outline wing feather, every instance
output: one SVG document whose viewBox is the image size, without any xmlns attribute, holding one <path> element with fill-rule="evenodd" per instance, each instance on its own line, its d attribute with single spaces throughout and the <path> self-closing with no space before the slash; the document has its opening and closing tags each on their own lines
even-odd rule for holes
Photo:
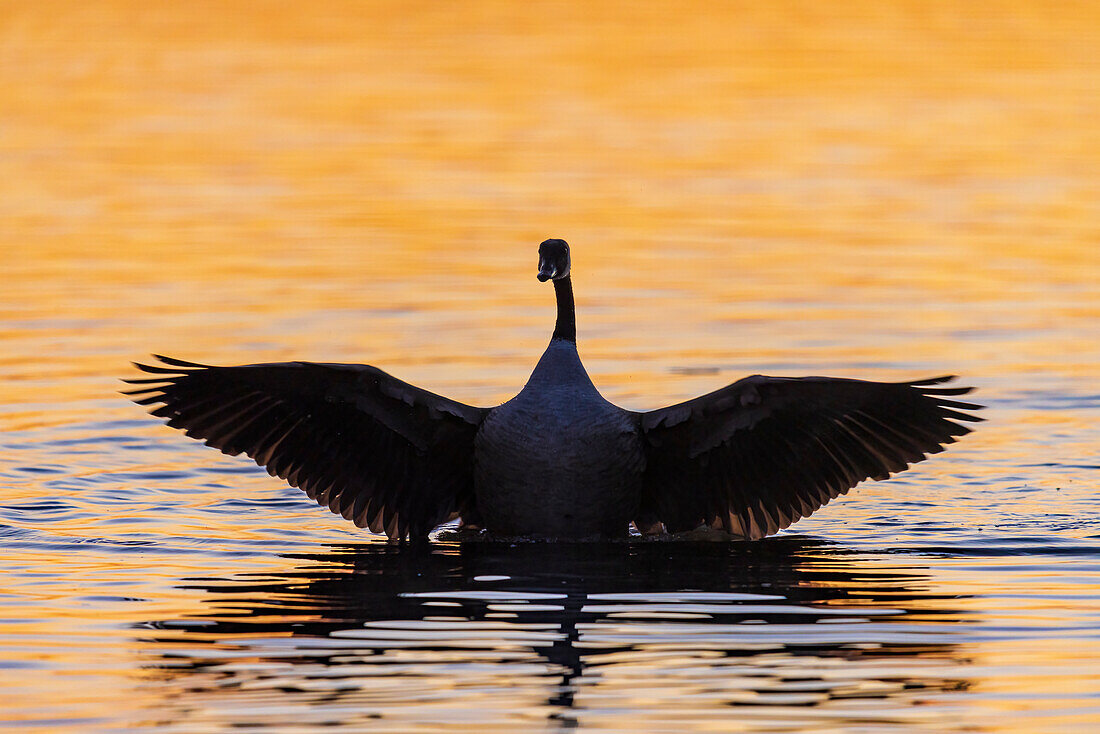
<svg viewBox="0 0 1100 734">
<path fill-rule="evenodd" d="M 963 423 L 983 420 L 971 413 L 983 406 L 952 398 L 970 393 L 972 388 L 943 385 L 953 379 L 952 375 L 898 384 L 823 377 L 792 378 L 753 376 L 693 400 L 637 416 L 646 446 L 647 464 L 639 518 L 661 520 L 671 532 L 690 529 L 703 522 L 755 540 L 789 526 L 866 479 L 885 479 L 934 453 L 971 431 Z"/>
<path fill-rule="evenodd" d="M 124 392 L 138 404 L 151 407 L 150 414 L 167 419 L 167 424 L 229 455 L 247 454 L 270 473 L 303 490 L 312 499 L 356 524 L 395 538 L 424 535 L 457 511 L 474 512 L 473 473 L 473 438 L 487 410 L 469 406 L 411 386 L 372 366 L 298 362 L 216 367 L 155 355 L 160 364 L 135 366 L 154 377 L 127 379 L 137 388 Z"/>
</svg>

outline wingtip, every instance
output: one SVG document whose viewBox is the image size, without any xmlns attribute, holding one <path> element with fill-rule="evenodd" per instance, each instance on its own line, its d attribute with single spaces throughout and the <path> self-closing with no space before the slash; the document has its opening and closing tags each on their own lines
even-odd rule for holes
<svg viewBox="0 0 1100 734">
<path fill-rule="evenodd" d="M 919 387 L 928 386 L 946 383 L 957 379 L 958 375 L 944 375 L 936 377 L 904 383 L 914 387 Z"/>
<path fill-rule="evenodd" d="M 958 378 L 954 375 L 949 375 L 908 383 L 912 387 L 917 388 L 924 396 L 934 399 L 941 408 L 951 408 L 969 411 L 976 411 L 985 409 L 986 405 L 949 399 L 947 395 L 953 397 L 973 393 L 976 388 L 972 386 L 960 386 L 944 388 L 932 387 Z M 968 416 L 963 419 L 977 422 L 986 420 L 975 416 Z"/>
<path fill-rule="evenodd" d="M 173 366 L 189 368 L 207 368 L 209 365 L 202 364 L 178 359 L 158 354 L 153 354 L 152 356 L 162 363 Z"/>
<path fill-rule="evenodd" d="M 982 410 L 985 406 L 975 403 L 959 401 L 942 398 L 938 396 L 933 396 L 936 397 L 936 404 L 941 407 L 965 410 Z"/>
<path fill-rule="evenodd" d="M 186 374 L 193 370 L 207 369 L 211 366 L 198 363 L 181 360 L 157 354 L 150 355 L 162 364 L 146 364 L 138 362 L 130 362 L 134 367 L 143 372 L 154 374 L 160 374 L 177 375 Z"/>
<path fill-rule="evenodd" d="M 971 386 L 956 386 L 954 387 L 919 387 L 920 391 L 927 395 L 946 396 L 950 395 L 952 396 L 965 395 L 972 392 L 976 389 Z"/>
<path fill-rule="evenodd" d="M 143 372 L 151 374 L 172 375 L 178 375 L 181 371 L 178 369 L 173 369 L 156 365 L 149 365 L 135 362 L 132 363 L 134 367 Z"/>
</svg>

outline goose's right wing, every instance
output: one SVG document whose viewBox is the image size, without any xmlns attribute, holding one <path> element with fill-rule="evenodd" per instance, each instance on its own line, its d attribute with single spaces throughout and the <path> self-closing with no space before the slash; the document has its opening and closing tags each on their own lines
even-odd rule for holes
<svg viewBox="0 0 1100 734">
<path fill-rule="evenodd" d="M 957 422 L 982 420 L 967 412 L 982 406 L 948 399 L 969 392 L 971 388 L 941 387 L 950 377 L 903 383 L 884 383 L 821 377 L 792 378 L 752 376 L 694 400 L 639 415 L 647 460 L 639 527 L 662 521 L 670 531 L 688 530 L 705 523 L 754 540 L 783 529 L 868 478 L 883 479 L 925 458 L 971 430 Z"/>
<path fill-rule="evenodd" d="M 165 366 L 135 365 L 155 377 L 126 380 L 141 387 L 128 393 L 139 404 L 156 406 L 150 413 L 230 456 L 245 453 L 270 472 L 304 491 L 315 501 L 360 526 L 398 538 L 423 536 L 454 513 L 475 512 L 473 486 L 473 439 L 486 411 L 416 388 L 372 366 L 299 362 L 217 367 L 158 357 Z"/>
</svg>

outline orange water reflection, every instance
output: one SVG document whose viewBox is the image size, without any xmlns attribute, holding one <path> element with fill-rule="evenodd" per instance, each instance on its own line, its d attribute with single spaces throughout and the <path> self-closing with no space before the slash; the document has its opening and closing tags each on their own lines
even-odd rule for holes
<svg viewBox="0 0 1100 734">
<path fill-rule="evenodd" d="M 639 409 L 699 394 L 749 372 L 899 378 L 958 371 L 980 387 L 992 421 L 957 449 L 889 483 L 866 486 L 795 529 L 874 549 L 941 549 L 949 560 L 920 562 L 927 594 L 909 599 L 911 616 L 951 595 L 951 615 L 1040 630 L 953 647 L 944 664 L 979 697 L 922 708 L 891 696 L 894 729 L 934 730 L 960 706 L 959 724 L 990 731 L 1068 731 L 1100 718 L 1084 701 L 1098 692 L 1088 609 L 1100 588 L 1090 539 L 1096 538 L 1097 387 L 1100 382 L 1100 135 L 1100 22 L 1091 3 L 727 3 L 325 3 L 321 4 L 58 2 L 7 4 L 0 16 L 0 400 L 4 649 L 0 694 L 21 703 L 0 716 L 46 732 L 55 718 L 109 728 L 122 702 L 162 702 L 162 689 L 144 695 L 146 657 L 131 624 L 210 615 L 209 600 L 182 579 L 286 570 L 284 553 L 365 540 L 259 473 L 178 439 L 113 394 L 127 361 L 153 351 L 226 364 L 293 358 L 371 362 L 415 383 L 481 406 L 508 398 L 523 382 L 549 335 L 553 300 L 534 280 L 534 247 L 550 235 L 573 243 L 582 356 L 607 397 Z M 584 703 L 623 713 L 654 670 L 628 658 L 602 657 L 606 698 Z M 972 547 L 1007 536 L 1067 553 L 1027 564 L 993 554 L 966 561 Z M 57 701 L 60 684 L 90 680 L 96 692 Z M 714 699 L 700 696 L 698 727 L 713 726 Z M 855 563 L 894 567 L 874 554 Z"/>
</svg>

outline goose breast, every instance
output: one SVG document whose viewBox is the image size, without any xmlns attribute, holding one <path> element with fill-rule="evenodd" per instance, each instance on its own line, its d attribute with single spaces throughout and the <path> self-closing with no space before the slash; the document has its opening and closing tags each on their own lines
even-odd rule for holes
<svg viewBox="0 0 1100 734">
<path fill-rule="evenodd" d="M 639 429 L 628 413 L 603 399 L 596 391 L 577 384 L 529 387 L 487 416 L 475 439 L 475 493 L 486 526 L 494 535 L 546 537 L 624 536 L 638 507 L 645 460 Z"/>
</svg>

